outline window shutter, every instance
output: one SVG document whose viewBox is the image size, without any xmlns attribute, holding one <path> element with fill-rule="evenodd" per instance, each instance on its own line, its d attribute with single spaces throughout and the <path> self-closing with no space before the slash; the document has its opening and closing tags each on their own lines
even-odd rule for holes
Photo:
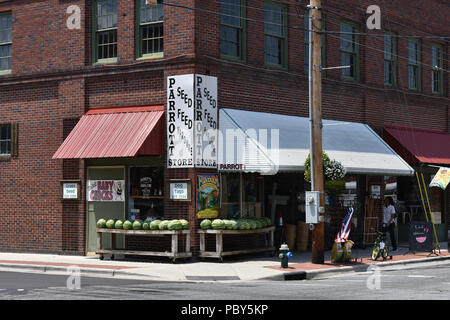
<svg viewBox="0 0 450 320">
<path fill-rule="evenodd" d="M 11 126 L 11 157 L 18 157 L 18 148 L 19 150 L 18 138 L 19 132 L 18 127 L 18 123 L 12 123 Z"/>
</svg>

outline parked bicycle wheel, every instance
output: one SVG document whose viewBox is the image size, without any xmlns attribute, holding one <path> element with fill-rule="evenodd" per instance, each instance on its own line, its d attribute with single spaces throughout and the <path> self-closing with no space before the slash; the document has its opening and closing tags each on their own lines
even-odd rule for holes
<svg viewBox="0 0 450 320">
<path fill-rule="evenodd" d="M 372 254 L 372 260 L 377 260 L 377 259 L 379 256 L 380 250 L 378 246 L 376 247 L 374 247 Z"/>
</svg>

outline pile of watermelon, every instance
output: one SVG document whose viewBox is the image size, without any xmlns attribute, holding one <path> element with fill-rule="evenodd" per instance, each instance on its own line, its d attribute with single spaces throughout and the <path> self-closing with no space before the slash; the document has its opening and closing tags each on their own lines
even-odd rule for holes
<svg viewBox="0 0 450 320">
<path fill-rule="evenodd" d="M 202 220 L 200 224 L 200 228 L 204 230 L 210 229 L 221 230 L 245 230 L 258 229 L 265 228 L 271 226 L 271 222 L 270 218 L 266 217 L 260 218 L 252 218 L 230 219 L 216 219 L 212 220 L 206 219 Z"/>
<path fill-rule="evenodd" d="M 147 220 L 143 221 L 139 219 L 133 220 L 124 220 L 126 221 L 110 219 L 107 220 L 102 218 L 97 221 L 97 228 L 117 229 L 132 230 L 176 230 L 189 229 L 189 222 L 184 219 L 160 220 Z"/>
</svg>

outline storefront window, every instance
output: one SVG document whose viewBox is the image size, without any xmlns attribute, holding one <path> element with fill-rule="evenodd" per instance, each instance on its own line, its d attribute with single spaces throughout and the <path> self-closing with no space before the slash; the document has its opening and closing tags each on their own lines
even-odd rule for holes
<svg viewBox="0 0 450 320">
<path fill-rule="evenodd" d="M 229 174 L 221 174 L 221 187 L 222 197 L 221 210 L 220 212 L 221 218 L 261 217 L 262 215 L 262 202 L 261 204 L 262 179 L 255 174 L 248 174 L 233 173 Z"/>
<path fill-rule="evenodd" d="M 164 185 L 163 168 L 159 167 L 130 167 L 130 191 L 128 217 L 130 219 L 140 219 L 144 220 L 151 217 L 156 218 L 161 218 L 164 214 L 163 208 L 164 190 Z"/>
<path fill-rule="evenodd" d="M 241 179 L 240 174 L 236 173 L 237 174 L 222 174 L 221 179 L 222 203 L 220 213 L 221 218 L 241 218 L 241 192 L 240 183 Z"/>
</svg>

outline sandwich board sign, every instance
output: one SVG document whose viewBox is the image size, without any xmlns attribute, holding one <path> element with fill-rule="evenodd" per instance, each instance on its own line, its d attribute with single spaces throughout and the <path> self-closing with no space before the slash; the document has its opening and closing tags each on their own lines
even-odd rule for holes
<svg viewBox="0 0 450 320">
<path fill-rule="evenodd" d="M 432 222 L 426 222 L 414 221 L 410 223 L 409 249 L 409 250 L 413 252 L 420 251 L 431 252 L 433 249 L 433 245 Z"/>
</svg>

